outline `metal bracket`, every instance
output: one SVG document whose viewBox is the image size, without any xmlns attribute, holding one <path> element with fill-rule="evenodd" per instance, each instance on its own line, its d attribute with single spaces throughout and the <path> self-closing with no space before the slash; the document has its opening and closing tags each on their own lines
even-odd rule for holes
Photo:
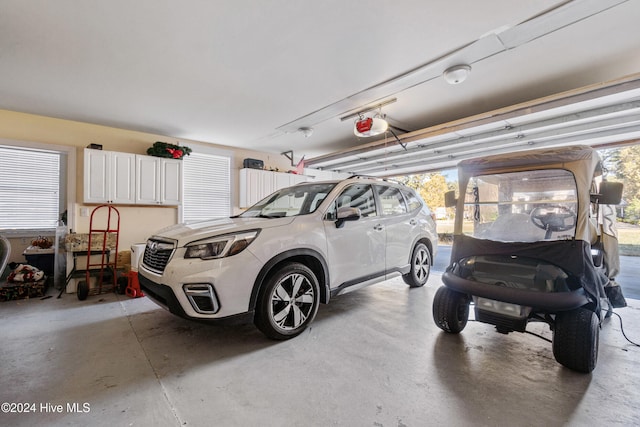
<svg viewBox="0 0 640 427">
<path fill-rule="evenodd" d="M 402 147 L 406 152 L 407 150 L 407 148 L 406 143 L 404 143 L 400 140 L 395 132 L 390 128 L 389 127 L 389 132 L 394 136 L 396 140 Z"/>
<path fill-rule="evenodd" d="M 289 150 L 281 153 L 280 154 L 286 157 L 290 160 L 291 164 L 291 166 L 296 166 L 294 163 L 294 155 L 293 150 Z"/>
</svg>

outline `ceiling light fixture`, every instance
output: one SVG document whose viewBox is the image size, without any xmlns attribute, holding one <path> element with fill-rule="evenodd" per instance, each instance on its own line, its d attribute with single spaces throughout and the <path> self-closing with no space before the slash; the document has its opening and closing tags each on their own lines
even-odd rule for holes
<svg viewBox="0 0 640 427">
<path fill-rule="evenodd" d="M 301 127 L 297 129 L 299 130 L 297 131 L 301 132 L 304 136 L 306 138 L 310 137 L 313 134 L 314 130 L 313 128 L 309 127 Z"/>
<path fill-rule="evenodd" d="M 380 116 L 364 118 L 366 117 L 362 116 L 357 120 L 355 121 L 354 130 L 354 134 L 359 137 L 369 137 L 378 135 L 386 132 L 389 127 L 388 122 Z"/>
<path fill-rule="evenodd" d="M 467 78 L 471 71 L 471 66 L 462 64 L 460 65 L 456 65 L 449 68 L 444 71 L 443 76 L 446 82 L 452 85 L 458 84 L 463 82 Z"/>
</svg>

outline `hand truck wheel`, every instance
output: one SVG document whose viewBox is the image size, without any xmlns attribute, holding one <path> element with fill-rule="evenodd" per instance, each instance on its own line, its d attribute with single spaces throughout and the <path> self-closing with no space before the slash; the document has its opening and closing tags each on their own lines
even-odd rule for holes
<svg viewBox="0 0 640 427">
<path fill-rule="evenodd" d="M 87 282 L 85 281 L 79 281 L 77 287 L 77 298 L 82 301 L 87 299 L 87 298 L 89 291 L 89 286 Z"/>
</svg>

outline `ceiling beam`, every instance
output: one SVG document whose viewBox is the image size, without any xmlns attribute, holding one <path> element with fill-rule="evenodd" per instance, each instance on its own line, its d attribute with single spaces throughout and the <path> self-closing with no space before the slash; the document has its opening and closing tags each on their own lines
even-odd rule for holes
<svg viewBox="0 0 640 427">
<path fill-rule="evenodd" d="M 607 126 L 616 126 L 637 121 L 640 116 L 640 100 L 621 104 L 568 114 L 548 119 L 521 125 L 512 126 L 509 121 L 495 122 L 499 129 L 473 134 L 464 131 L 463 137 L 459 132 L 452 132 L 445 140 L 441 137 L 414 141 L 404 151 L 392 146 L 387 147 L 383 150 L 370 151 L 368 156 L 359 156 L 355 161 L 347 157 L 331 162 L 316 164 L 316 167 L 323 167 L 335 170 L 348 170 L 359 165 L 382 162 L 388 163 L 401 158 L 410 158 L 415 159 L 426 151 L 432 153 L 443 150 L 455 151 L 456 147 L 467 144 L 489 143 L 504 139 L 530 139 L 543 138 L 547 134 L 553 135 L 563 133 L 586 131 Z"/>
<path fill-rule="evenodd" d="M 637 122 L 637 116 L 640 105 L 640 73 L 612 81 L 584 87 L 458 120 L 400 135 L 397 139 L 408 147 L 401 151 L 395 138 L 386 138 L 350 149 L 308 159 L 305 163 L 308 167 L 349 172 L 357 171 L 370 174 L 386 171 L 391 167 L 398 167 L 400 163 L 410 163 L 417 168 L 416 160 L 422 161 L 426 157 L 432 157 L 437 151 L 449 156 L 449 165 L 457 160 L 457 152 L 463 152 L 465 146 L 481 144 L 484 149 L 490 149 L 493 144 L 501 144 L 503 139 L 514 139 L 518 145 L 537 143 L 536 138 L 549 138 L 562 144 L 559 134 L 563 134 L 564 140 L 572 139 L 586 141 L 591 140 L 598 144 L 611 143 L 617 136 L 621 142 L 633 139 L 633 131 L 640 128 Z M 614 129 L 603 134 L 602 127 Z M 425 150 L 431 150 L 431 156 L 424 154 Z M 576 133 L 581 136 L 571 137 L 570 133 Z M 424 168 L 431 168 L 431 164 L 425 164 Z M 364 167 L 368 163 L 372 167 Z"/>
</svg>

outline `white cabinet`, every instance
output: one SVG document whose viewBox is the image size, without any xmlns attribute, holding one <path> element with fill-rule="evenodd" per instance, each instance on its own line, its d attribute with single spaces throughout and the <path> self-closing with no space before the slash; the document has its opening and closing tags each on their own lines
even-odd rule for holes
<svg viewBox="0 0 640 427">
<path fill-rule="evenodd" d="M 182 169 L 183 165 L 182 160 L 166 159 L 161 159 L 161 188 L 160 186 L 161 195 L 160 199 L 162 204 L 169 205 L 178 205 L 183 202 L 182 181 L 183 174 Z"/>
<path fill-rule="evenodd" d="M 270 184 L 270 181 L 264 179 L 263 171 L 256 169 L 241 169 L 240 172 L 239 185 L 240 189 L 239 194 L 239 207 L 244 208 L 252 205 L 260 200 L 260 195 L 266 192 L 262 185 Z"/>
<path fill-rule="evenodd" d="M 105 151 L 90 149 L 84 149 L 84 203 L 106 203 L 129 204 L 135 203 L 135 154 Z"/>
<path fill-rule="evenodd" d="M 136 155 L 136 204 L 177 205 L 182 202 L 182 161 L 178 160 L 140 155 Z"/>
<path fill-rule="evenodd" d="M 239 207 L 244 208 L 251 206 L 270 194 L 282 188 L 288 187 L 307 180 L 306 176 L 280 172 L 268 171 L 257 169 L 245 168 L 240 170 L 239 188 Z"/>
<path fill-rule="evenodd" d="M 178 205 L 182 203 L 182 160 L 164 158 L 126 153 L 88 149 L 84 149 L 84 203 L 137 204 L 160 205 Z"/>
</svg>

